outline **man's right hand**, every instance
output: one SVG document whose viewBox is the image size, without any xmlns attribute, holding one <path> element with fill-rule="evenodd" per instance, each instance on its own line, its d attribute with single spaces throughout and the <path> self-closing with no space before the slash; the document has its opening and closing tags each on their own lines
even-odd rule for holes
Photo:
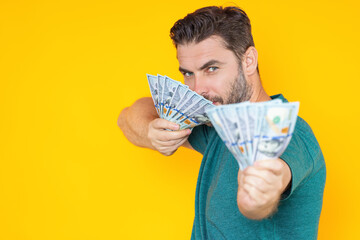
<svg viewBox="0 0 360 240">
<path fill-rule="evenodd" d="M 182 145 L 187 141 L 189 134 L 190 136 L 191 130 L 189 129 L 179 130 L 179 125 L 164 119 L 156 118 L 149 123 L 148 137 L 152 145 L 155 149 L 161 153 L 166 156 L 170 156 Z M 172 129 L 174 131 L 168 131 Z"/>
<path fill-rule="evenodd" d="M 193 149 L 189 142 L 187 140 L 191 132 L 190 129 L 178 130 L 180 126 L 167 120 L 158 118 L 158 115 L 155 109 L 152 98 L 146 97 L 138 100 L 131 106 L 123 109 L 118 119 L 118 124 L 126 138 L 132 143 L 140 147 L 144 147 L 156 150 L 165 155 L 168 156 L 174 153 L 181 145 L 186 148 Z"/>
</svg>

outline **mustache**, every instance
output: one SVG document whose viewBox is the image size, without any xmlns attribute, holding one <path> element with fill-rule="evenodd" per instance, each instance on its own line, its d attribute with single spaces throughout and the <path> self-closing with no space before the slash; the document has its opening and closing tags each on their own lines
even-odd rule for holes
<svg viewBox="0 0 360 240">
<path fill-rule="evenodd" d="M 224 104 L 224 101 L 222 97 L 218 96 L 211 96 L 207 94 L 202 94 L 203 97 L 208 100 L 212 102 L 217 102 L 221 104 Z"/>
</svg>

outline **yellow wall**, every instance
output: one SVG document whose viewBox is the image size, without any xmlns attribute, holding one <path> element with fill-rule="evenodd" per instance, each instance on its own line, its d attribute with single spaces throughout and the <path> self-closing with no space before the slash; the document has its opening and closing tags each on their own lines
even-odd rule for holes
<svg viewBox="0 0 360 240">
<path fill-rule="evenodd" d="M 0 8 L 0 239 L 37 239 L 189 239 L 194 215 L 194 194 L 201 155 L 186 149 L 179 150 L 174 156 L 165 157 L 154 151 L 138 148 L 128 143 L 116 125 L 117 117 L 121 109 L 133 103 L 136 99 L 149 94 L 145 73 L 165 74 L 175 79 L 181 79 L 173 47 L 168 36 L 172 24 L 187 13 L 205 5 L 230 4 L 225 1 L 68 1 L 21 1 L 1 0 Z M 235 2 L 245 9 L 252 21 L 255 43 L 259 53 L 259 65 L 263 82 L 269 94 L 283 93 L 290 101 L 301 101 L 300 114 L 312 127 L 319 141 L 326 159 L 328 173 L 318 239 L 360 239 L 359 177 L 360 163 L 358 153 L 360 112 L 358 104 L 360 40 L 359 4 L 355 0 L 329 1 L 322 0 L 280 1 L 243 0 Z"/>
</svg>

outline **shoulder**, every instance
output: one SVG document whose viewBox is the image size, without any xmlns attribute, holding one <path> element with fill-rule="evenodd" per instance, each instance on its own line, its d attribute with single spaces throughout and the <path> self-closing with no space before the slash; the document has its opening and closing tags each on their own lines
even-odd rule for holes
<svg viewBox="0 0 360 240">
<path fill-rule="evenodd" d="M 298 147 L 298 151 L 306 151 L 309 158 L 313 159 L 317 158 L 321 150 L 320 146 L 313 132 L 313 131 L 309 125 L 305 120 L 298 116 L 297 120 L 293 135 L 294 140 L 290 146 L 291 147 Z M 299 148 L 300 146 L 301 148 L 300 150 Z"/>
</svg>

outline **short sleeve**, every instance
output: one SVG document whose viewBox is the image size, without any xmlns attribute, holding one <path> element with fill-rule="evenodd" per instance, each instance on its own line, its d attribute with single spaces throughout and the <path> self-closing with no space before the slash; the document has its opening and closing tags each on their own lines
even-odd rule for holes
<svg viewBox="0 0 360 240">
<path fill-rule="evenodd" d="M 296 189 L 301 183 L 311 175 L 314 170 L 315 161 L 319 160 L 323 161 L 323 157 L 321 160 L 322 154 L 320 148 L 314 135 L 311 129 L 307 123 L 302 119 L 298 117 L 295 129 L 291 140 L 285 152 L 279 157 L 287 163 L 291 171 L 292 177 L 291 183 L 291 187 L 282 195 L 282 200 L 287 199 Z"/>
<path fill-rule="evenodd" d="M 208 143 L 209 127 L 205 125 L 201 125 L 194 128 L 193 128 L 192 132 L 188 138 L 189 142 L 193 148 L 197 151 L 202 154 L 204 154 L 206 148 Z"/>
</svg>

